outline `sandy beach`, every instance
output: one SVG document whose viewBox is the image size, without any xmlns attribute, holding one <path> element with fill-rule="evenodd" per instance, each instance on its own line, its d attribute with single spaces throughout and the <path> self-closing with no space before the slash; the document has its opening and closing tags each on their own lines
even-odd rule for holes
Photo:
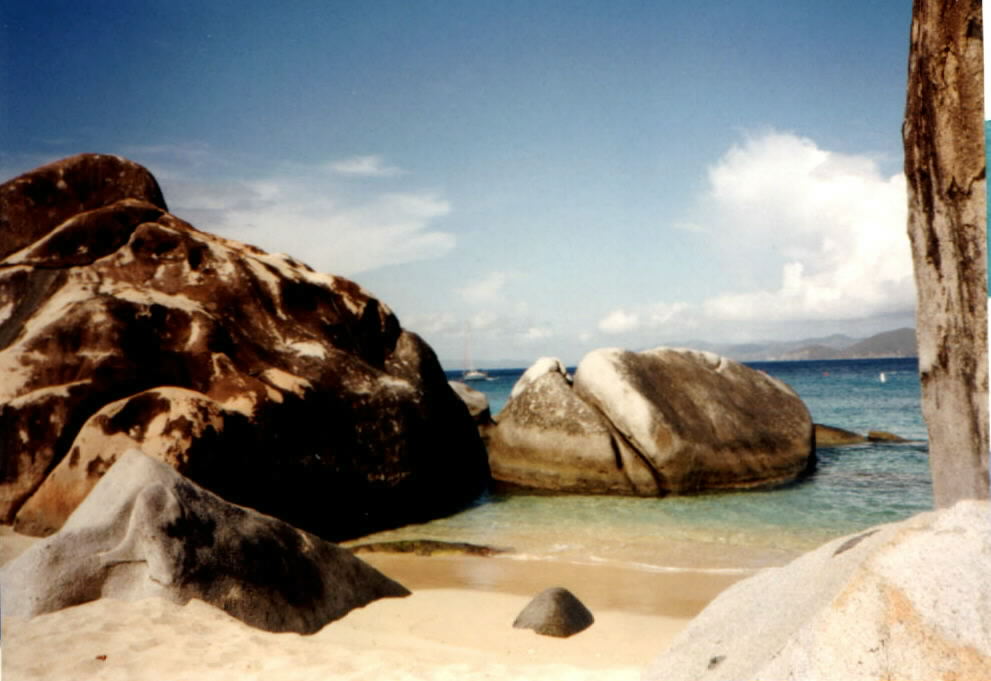
<svg viewBox="0 0 991 681">
<path fill-rule="evenodd" d="M 494 557 L 369 554 L 360 556 L 413 591 L 409 598 L 380 600 L 345 616 L 314 635 L 274 634 L 254 629 L 198 600 L 182 606 L 155 599 L 132 602 L 104 599 L 27 620 L 3 618 L 3 680 L 29 679 L 193 679 L 211 681 L 242 679 L 638 679 L 641 671 L 710 599 L 746 573 L 692 571 L 652 572 L 630 568 Z M 513 619 L 535 593 L 550 586 L 566 586 L 593 611 L 596 621 L 590 628 L 568 639 L 555 639 L 512 628 Z M 8 561 L 32 542 L 5 529 L 0 534 L 0 562 Z"/>
</svg>

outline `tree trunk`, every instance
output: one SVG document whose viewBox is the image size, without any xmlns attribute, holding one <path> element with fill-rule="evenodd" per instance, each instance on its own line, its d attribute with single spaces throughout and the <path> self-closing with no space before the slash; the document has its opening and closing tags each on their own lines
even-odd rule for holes
<svg viewBox="0 0 991 681">
<path fill-rule="evenodd" d="M 985 175 L 982 0 L 914 0 L 906 112 L 903 130 L 909 207 L 908 230 L 911 241 L 918 294 L 917 323 L 923 413 L 927 423 L 935 506 L 946 507 L 963 498 L 989 498 L 988 450 L 987 271 L 986 188 Z"/>
</svg>

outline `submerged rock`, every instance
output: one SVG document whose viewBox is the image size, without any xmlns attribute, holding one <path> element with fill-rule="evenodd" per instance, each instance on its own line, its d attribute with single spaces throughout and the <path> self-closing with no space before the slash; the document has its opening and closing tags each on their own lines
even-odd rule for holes
<svg viewBox="0 0 991 681">
<path fill-rule="evenodd" d="M 490 465 L 494 479 L 522 486 L 559 491 L 643 495 L 679 494 L 774 485 L 793 480 L 808 470 L 814 461 L 812 421 L 804 404 L 788 386 L 765 374 L 716 355 L 689 350 L 660 348 L 637 353 L 608 349 L 591 352 L 579 364 L 572 386 L 559 362 L 542 360 L 521 377 L 488 440 Z"/>
<path fill-rule="evenodd" d="M 338 539 L 446 513 L 476 498 L 489 482 L 484 446 L 465 406 L 452 391 L 432 350 L 418 336 L 402 329 L 392 310 L 352 281 L 315 271 L 295 260 L 200 231 L 167 212 L 151 175 L 123 159 L 82 155 L 41 168 L 0 186 L 4 216 L 22 226 L 0 235 L 8 256 L 0 262 L 0 520 L 28 533 L 45 534 L 56 530 L 114 460 L 131 447 L 143 448 L 198 483 L 232 501 L 266 512 L 327 538 Z"/>
<path fill-rule="evenodd" d="M 717 681 L 744 679 L 991 679 L 991 630 L 988 625 L 991 584 L 986 577 L 991 547 L 991 503 L 966 500 L 947 510 L 921 514 L 899 523 L 879 526 L 854 535 L 836 539 L 780 568 L 767 569 L 730 587 L 704 609 L 643 674 L 646 681 L 669 679 Z"/>
<path fill-rule="evenodd" d="M 594 616 L 580 600 L 566 588 L 554 587 L 541 592 L 531 600 L 519 614 L 513 624 L 513 628 L 530 629 L 541 635 L 559 637 L 569 637 L 586 629 L 594 623 Z"/>
<path fill-rule="evenodd" d="M 38 543 L 0 570 L 4 615 L 30 617 L 105 597 L 129 600 L 158 597 L 182 604 L 195 597 L 219 608 L 250 625 L 270 631 L 314 632 L 353 609 L 380 598 L 409 595 L 408 591 L 347 551 L 274 518 L 229 503 L 179 475 L 174 469 L 133 449 L 115 463 L 58 533 Z"/>
<path fill-rule="evenodd" d="M 815 434 L 815 443 L 817 447 L 832 447 L 866 443 L 869 439 L 861 435 L 854 432 L 831 426 L 820 424 L 814 424 Z"/>
<path fill-rule="evenodd" d="M 487 557 L 505 553 L 510 550 L 465 542 L 454 542 L 426 539 L 413 539 L 364 543 L 348 545 L 348 549 L 354 553 L 375 553 L 412 554 L 420 556 L 427 556 L 448 554 L 480 556 Z"/>
<path fill-rule="evenodd" d="M 872 442 L 890 442 L 894 443 L 905 442 L 909 442 L 905 438 L 886 431 L 873 430 L 868 432 L 867 439 Z"/>
</svg>

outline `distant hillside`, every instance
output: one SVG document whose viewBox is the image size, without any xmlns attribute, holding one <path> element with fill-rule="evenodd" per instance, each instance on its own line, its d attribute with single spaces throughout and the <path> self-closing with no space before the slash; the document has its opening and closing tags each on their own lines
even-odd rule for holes
<svg viewBox="0 0 991 681">
<path fill-rule="evenodd" d="M 848 347 L 861 340 L 840 334 L 835 334 L 827 337 L 811 338 L 794 341 L 772 341 L 742 344 L 719 344 L 698 340 L 669 344 L 671 345 L 711 351 L 738 361 L 763 361 L 781 359 L 794 353 L 800 353 L 811 347 L 819 347 L 824 354 L 831 349 L 840 350 Z M 800 360 L 805 357 L 795 357 Z"/>
<path fill-rule="evenodd" d="M 915 331 L 911 328 L 902 328 L 880 333 L 865 339 L 860 339 L 840 334 L 792 341 L 775 341 L 741 344 L 721 344 L 698 340 L 664 343 L 664 345 L 710 351 L 741 362 L 758 361 L 794 361 L 840 359 L 859 359 L 897 357 L 917 357 Z M 533 359 L 502 359 L 477 362 L 478 368 L 489 370 L 503 368 L 525 368 L 533 364 Z M 452 360 L 443 363 L 444 367 L 459 370 L 460 362 Z M 645 346 L 637 350 L 645 350 L 656 346 Z"/>
<path fill-rule="evenodd" d="M 910 327 L 896 330 L 885 332 L 863 339 L 837 334 L 825 337 L 811 338 L 787 342 L 774 341 L 761 343 L 735 344 L 716 344 L 696 340 L 674 345 L 712 351 L 738 361 L 767 361 L 786 360 L 790 361 L 892 357 L 917 357 L 915 333 Z"/>
<path fill-rule="evenodd" d="M 849 359 L 893 357 L 917 357 L 917 346 L 915 332 L 911 327 L 880 333 L 852 344 L 844 348 L 833 348 L 815 344 L 806 345 L 775 358 L 785 360 Z"/>
</svg>

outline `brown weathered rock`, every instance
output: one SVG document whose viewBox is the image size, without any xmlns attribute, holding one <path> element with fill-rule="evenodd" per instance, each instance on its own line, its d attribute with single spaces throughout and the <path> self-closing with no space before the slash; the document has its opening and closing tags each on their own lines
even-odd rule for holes
<svg viewBox="0 0 991 681">
<path fill-rule="evenodd" d="M 679 349 L 661 348 L 636 353 L 614 349 L 595 350 L 584 357 L 575 374 L 575 394 L 601 412 L 648 470 L 661 493 L 692 493 L 710 490 L 747 488 L 780 484 L 796 479 L 814 465 L 813 430 L 809 412 L 799 397 L 787 385 L 759 371 L 711 353 Z"/>
<path fill-rule="evenodd" d="M 24 534 L 43 536 L 56 531 L 118 457 L 130 449 L 138 448 L 146 454 L 167 463 L 184 475 L 195 465 L 202 467 L 209 462 L 215 442 L 224 432 L 227 423 L 232 422 L 244 429 L 247 419 L 240 412 L 224 409 L 222 405 L 201 393 L 183 388 L 165 387 L 148 390 L 106 405 L 86 421 L 76 438 L 68 456 L 64 457 L 17 513 L 15 529 Z"/>
<path fill-rule="evenodd" d="M 137 199 L 165 211 L 166 207 L 161 191 L 154 177 L 142 166 L 117 156 L 94 154 L 82 154 L 44 166 L 0 186 L 0 259 L 34 242 L 71 217 L 112 204 L 123 199 Z"/>
<path fill-rule="evenodd" d="M 815 434 L 815 443 L 816 447 L 831 447 L 865 443 L 869 440 L 862 435 L 854 432 L 831 426 L 820 424 L 814 424 Z"/>
<path fill-rule="evenodd" d="M 565 492 L 574 492 L 654 495 L 657 491 L 652 479 L 636 461 L 636 456 L 614 437 L 609 424 L 600 414 L 576 395 L 561 363 L 555 358 L 542 358 L 529 368 L 514 387 L 511 398 L 498 416 L 497 425 L 488 431 L 487 446 L 493 479 L 518 486 Z"/>
<path fill-rule="evenodd" d="M 989 493 L 988 430 L 986 171 L 985 165 L 982 1 L 916 0 L 913 7 L 907 102 L 903 132 L 909 195 L 908 233 L 911 239 L 918 297 L 917 322 L 923 411 L 929 431 L 929 447 L 935 505 L 942 508 L 962 498 L 987 498 Z"/>
<path fill-rule="evenodd" d="M 64 220 L 0 263 L 0 522 L 9 522 L 33 494 L 40 492 L 18 523 L 21 528 L 45 533 L 61 525 L 71 507 L 125 448 L 137 445 L 175 465 L 193 480 L 235 502 L 261 510 L 328 538 L 340 538 L 449 511 L 477 497 L 489 479 L 483 446 L 465 406 L 451 390 L 432 350 L 419 337 L 403 330 L 389 308 L 349 280 L 316 272 L 291 258 L 204 233 L 141 198 L 121 198 L 126 182 L 110 194 L 72 188 L 73 168 L 103 167 L 84 156 L 46 167 L 5 184 L 0 192 L 13 214 L 31 216 L 32 189 L 61 176 L 73 205 L 49 210 Z M 88 212 L 71 215 L 70 207 L 81 205 Z M 111 204 L 94 205 L 105 194 Z M 104 185 L 86 174 L 86 182 Z M 37 489 L 51 476 L 51 486 Z"/>
<path fill-rule="evenodd" d="M 872 430 L 868 432 L 868 440 L 872 442 L 891 442 L 895 443 L 900 442 L 907 442 L 908 440 L 895 434 L 885 431 Z"/>
<path fill-rule="evenodd" d="M 178 474 L 174 469 L 133 449 L 121 456 L 58 533 L 38 543 L 0 570 L 5 615 L 31 617 L 106 597 L 124 600 L 158 597 L 182 604 L 195 597 L 215 606 L 250 625 L 270 631 L 312 633 L 350 611 L 380 598 L 408 596 L 406 589 L 341 548 L 276 519 L 227 502 Z"/>
</svg>

